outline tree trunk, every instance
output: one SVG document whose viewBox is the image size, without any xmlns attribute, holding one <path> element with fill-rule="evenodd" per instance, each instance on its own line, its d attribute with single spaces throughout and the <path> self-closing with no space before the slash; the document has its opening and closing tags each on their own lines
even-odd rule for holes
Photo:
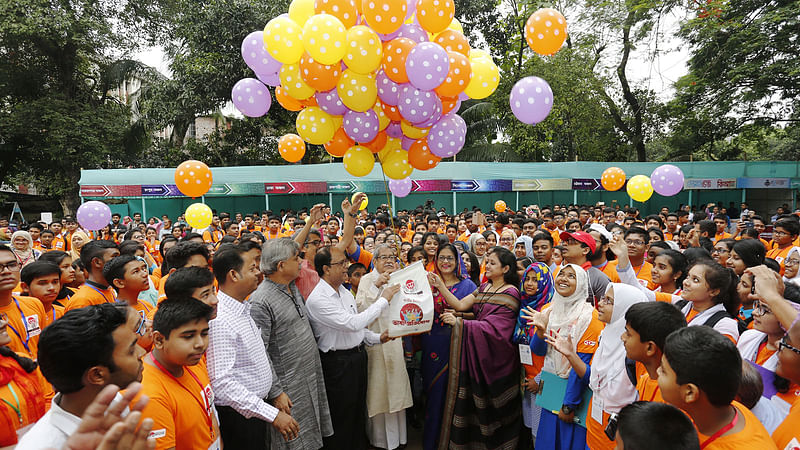
<svg viewBox="0 0 800 450">
<path fill-rule="evenodd" d="M 76 191 L 70 192 L 59 198 L 59 202 L 62 208 L 62 212 L 64 216 L 69 215 L 75 216 L 77 210 L 81 203 L 80 201 L 80 197 L 77 190 Z"/>
<path fill-rule="evenodd" d="M 636 21 L 636 13 L 633 11 L 629 11 L 622 28 L 623 48 L 623 55 L 616 71 L 621 84 L 624 99 L 631 109 L 633 116 L 633 126 L 629 138 L 634 146 L 637 154 L 637 160 L 641 162 L 647 161 L 643 129 L 643 116 L 641 106 L 637 98 L 631 89 L 625 72 L 627 67 L 628 58 L 633 47 L 630 37 L 630 32 L 631 28 Z"/>
</svg>

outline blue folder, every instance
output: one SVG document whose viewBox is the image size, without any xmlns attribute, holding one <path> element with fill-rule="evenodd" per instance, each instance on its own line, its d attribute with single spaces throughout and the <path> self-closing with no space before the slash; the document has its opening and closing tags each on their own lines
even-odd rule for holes
<svg viewBox="0 0 800 450">
<path fill-rule="evenodd" d="M 536 404 L 544 409 L 552 412 L 557 415 L 563 404 L 569 379 L 564 379 L 552 373 L 542 371 L 540 375 L 540 379 L 543 384 L 542 392 L 536 396 Z M 581 403 L 575 412 L 576 424 L 586 428 L 586 418 L 590 401 L 591 401 L 592 391 L 588 388 L 584 391 Z"/>
</svg>

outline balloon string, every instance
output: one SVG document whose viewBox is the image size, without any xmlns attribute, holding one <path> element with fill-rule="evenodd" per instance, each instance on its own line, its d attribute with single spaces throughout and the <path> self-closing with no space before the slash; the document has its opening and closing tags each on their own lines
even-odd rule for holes
<svg viewBox="0 0 800 450">
<path fill-rule="evenodd" d="M 377 154 L 377 158 L 379 162 L 381 169 L 387 200 L 387 204 L 390 213 L 389 216 L 393 232 L 395 232 L 394 213 L 391 202 L 389 194 L 388 181 L 387 183 L 385 172 L 384 172 L 381 158 L 380 154 Z"/>
</svg>

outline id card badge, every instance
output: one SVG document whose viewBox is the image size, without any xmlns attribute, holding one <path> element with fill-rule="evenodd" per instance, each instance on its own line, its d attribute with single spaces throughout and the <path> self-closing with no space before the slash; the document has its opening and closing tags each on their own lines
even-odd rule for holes
<svg viewBox="0 0 800 450">
<path fill-rule="evenodd" d="M 519 348 L 520 360 L 521 363 L 527 365 L 533 365 L 532 356 L 531 350 L 529 344 L 519 344 Z"/>
<path fill-rule="evenodd" d="M 33 315 L 25 317 L 25 325 L 28 337 L 32 337 L 37 336 L 41 334 L 41 331 L 38 314 Z"/>
<path fill-rule="evenodd" d="M 604 403 L 602 399 L 597 395 L 592 395 L 592 407 L 591 418 L 602 425 L 603 421 L 603 410 Z"/>
</svg>

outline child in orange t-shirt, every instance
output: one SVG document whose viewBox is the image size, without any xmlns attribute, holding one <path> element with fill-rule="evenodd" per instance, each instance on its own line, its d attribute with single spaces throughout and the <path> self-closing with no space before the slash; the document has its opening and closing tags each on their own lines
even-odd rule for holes
<svg viewBox="0 0 800 450">
<path fill-rule="evenodd" d="M 155 421 L 150 436 L 156 439 L 156 449 L 186 450 L 220 448 L 220 434 L 214 406 L 214 395 L 205 365 L 201 363 L 208 344 L 209 321 L 213 311 L 211 307 L 195 299 L 167 300 L 161 304 L 153 322 L 153 351 L 143 359 L 144 367 L 141 395 L 147 395 L 150 399 L 142 414 Z"/>
<path fill-rule="evenodd" d="M 64 307 L 59 305 L 54 304 L 58 296 L 61 289 L 61 269 L 54 263 L 46 261 L 36 261 L 22 268 L 20 276 L 22 289 L 24 294 L 35 298 L 40 301 L 44 309 L 45 314 L 42 318 L 40 325 L 42 329 L 49 325 L 64 314 Z"/>
<path fill-rule="evenodd" d="M 145 319 L 154 307 L 145 301 L 139 300 L 138 295 L 149 288 L 149 275 L 146 262 L 142 259 L 131 255 L 121 255 L 111 260 L 104 266 L 103 273 L 104 277 L 117 292 L 117 301 L 126 303 L 138 312 L 141 318 Z M 151 330 L 146 325 L 144 334 L 139 338 L 138 343 L 144 349 L 149 351 L 152 347 L 152 337 Z"/>
<path fill-rule="evenodd" d="M 697 433 L 691 420 L 683 412 L 671 405 L 659 402 L 637 401 L 621 409 L 618 415 L 615 441 L 619 448 L 640 449 L 651 448 L 654 443 L 658 443 L 658 448 L 665 448 L 687 450 L 700 450 Z"/>
<path fill-rule="evenodd" d="M 764 427 L 751 411 L 734 400 L 737 394 L 742 374 L 742 360 L 736 347 L 729 339 L 709 327 L 693 326 L 674 331 L 666 340 L 658 382 L 664 400 L 684 411 L 691 417 L 697 430 L 701 449 L 776 449 L 775 444 Z"/>
</svg>

